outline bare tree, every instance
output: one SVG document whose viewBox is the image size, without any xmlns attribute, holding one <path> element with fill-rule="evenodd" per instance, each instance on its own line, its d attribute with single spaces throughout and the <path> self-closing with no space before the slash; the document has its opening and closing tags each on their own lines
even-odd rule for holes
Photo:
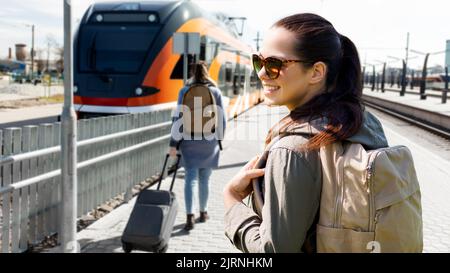
<svg viewBox="0 0 450 273">
<path fill-rule="evenodd" d="M 56 62 L 56 66 L 58 73 L 62 74 L 64 67 L 64 47 L 58 46 L 55 50 L 56 58 L 57 56 Z"/>
<path fill-rule="evenodd" d="M 44 50 L 40 49 L 36 49 L 38 50 L 35 50 L 36 55 L 36 59 L 35 59 L 37 71 L 40 74 L 44 71 L 46 62 L 44 60 Z"/>
<path fill-rule="evenodd" d="M 58 47 L 58 43 L 57 43 L 56 39 L 53 34 L 49 34 L 46 36 L 47 52 L 46 69 L 49 73 L 50 69 L 50 55 L 53 50 Z"/>
</svg>

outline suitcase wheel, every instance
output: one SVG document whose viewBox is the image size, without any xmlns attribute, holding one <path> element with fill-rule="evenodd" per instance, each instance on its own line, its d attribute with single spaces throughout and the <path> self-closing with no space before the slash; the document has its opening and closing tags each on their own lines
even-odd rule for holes
<svg viewBox="0 0 450 273">
<path fill-rule="evenodd" d="M 168 249 L 168 244 L 166 244 L 163 248 L 156 251 L 156 253 L 166 253 Z"/>
<path fill-rule="evenodd" d="M 131 253 L 131 252 L 133 249 L 132 244 L 126 243 L 122 243 L 122 247 L 124 252 L 127 253 Z"/>
</svg>

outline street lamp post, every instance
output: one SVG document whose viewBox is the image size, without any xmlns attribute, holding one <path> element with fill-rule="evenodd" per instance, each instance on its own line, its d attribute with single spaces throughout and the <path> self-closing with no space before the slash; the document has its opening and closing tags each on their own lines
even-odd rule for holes
<svg viewBox="0 0 450 273">
<path fill-rule="evenodd" d="M 30 53 L 31 59 L 31 75 L 30 80 L 34 79 L 33 78 L 34 72 L 34 52 L 35 34 L 35 26 L 34 24 L 30 25 L 31 24 L 25 24 L 25 26 L 30 27 L 31 27 L 32 32 L 31 49 Z"/>
<path fill-rule="evenodd" d="M 35 26 L 33 23 L 32 28 L 32 40 L 31 57 L 31 71 L 32 73 L 31 78 L 35 77 L 34 76 L 34 36 L 35 30 Z"/>
<path fill-rule="evenodd" d="M 35 25 L 33 25 L 35 24 L 31 25 L 32 31 L 32 38 L 31 55 L 31 75 L 30 80 L 33 80 L 34 72 L 34 37 L 35 29 Z"/>
<path fill-rule="evenodd" d="M 62 128 L 61 137 L 61 163 L 62 181 L 61 194 L 62 198 L 61 207 L 60 230 L 61 234 L 60 239 L 62 252 L 69 253 L 74 253 L 79 252 L 79 247 L 76 239 L 77 187 L 77 161 L 76 138 L 77 134 L 76 129 L 76 116 L 73 103 L 73 62 L 72 21 L 71 0 L 63 0 L 64 10 L 64 103 L 61 118 L 61 124 Z"/>
</svg>

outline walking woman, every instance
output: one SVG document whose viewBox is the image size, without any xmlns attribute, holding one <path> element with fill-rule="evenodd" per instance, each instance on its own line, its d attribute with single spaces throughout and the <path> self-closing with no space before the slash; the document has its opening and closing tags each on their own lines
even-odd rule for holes
<svg viewBox="0 0 450 273">
<path fill-rule="evenodd" d="M 253 65 L 263 85 L 266 103 L 270 105 L 285 106 L 289 109 L 290 113 L 279 121 L 267 134 L 266 146 L 277 136 L 285 134 L 271 149 L 264 169 L 254 169 L 258 157 L 254 158 L 237 173 L 224 188 L 225 218 L 225 233 L 237 248 L 245 252 L 317 252 L 315 237 L 322 187 L 322 169 L 318 151 L 322 146 L 345 140 L 362 144 L 365 149 L 375 149 L 388 146 L 380 123 L 374 116 L 364 110 L 361 103 L 362 87 L 360 62 L 356 47 L 350 39 L 338 33 L 330 22 L 315 14 L 303 13 L 284 18 L 275 23 L 266 36 L 261 51 L 253 56 Z M 264 175 L 264 205 L 260 217 L 253 209 L 246 206 L 243 201 L 252 191 L 251 179 Z"/>
<path fill-rule="evenodd" d="M 177 107 L 178 110 L 174 117 L 174 124 L 179 121 L 181 116 L 185 114 L 180 110 L 183 106 L 185 96 L 192 86 L 202 85 L 207 87 L 206 92 L 210 92 L 217 107 L 216 113 L 218 122 L 221 126 L 217 127 L 213 138 L 203 138 L 197 139 L 174 137 L 177 132 L 174 132 L 174 125 L 172 128 L 172 135 L 169 153 L 172 156 L 176 156 L 177 146 L 181 153 L 181 166 L 184 166 L 185 172 L 185 185 L 184 189 L 185 205 L 187 217 L 186 224 L 184 230 L 190 230 L 194 228 L 195 218 L 193 206 L 193 194 L 195 183 L 198 182 L 198 194 L 200 215 L 199 222 L 205 222 L 209 217 L 207 210 L 209 191 L 209 179 L 213 169 L 218 167 L 220 148 L 219 150 L 220 141 L 223 137 L 226 124 L 226 119 L 223 110 L 221 91 L 217 88 L 216 83 L 210 78 L 205 61 L 200 61 L 193 66 L 193 77 L 190 78 L 187 83 L 179 92 Z M 202 109 L 202 114 L 206 113 Z"/>
</svg>

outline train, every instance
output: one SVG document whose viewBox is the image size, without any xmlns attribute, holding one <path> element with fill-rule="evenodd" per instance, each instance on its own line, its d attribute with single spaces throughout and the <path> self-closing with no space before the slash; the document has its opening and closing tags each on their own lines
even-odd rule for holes
<svg viewBox="0 0 450 273">
<path fill-rule="evenodd" d="M 426 87 L 427 89 L 438 90 L 438 91 L 443 90 L 445 89 L 445 85 L 446 77 L 445 75 L 436 74 L 434 75 L 430 75 L 426 77 Z"/>
<path fill-rule="evenodd" d="M 263 100 L 263 94 L 256 73 L 252 70 L 251 59 L 252 47 L 243 42 L 236 30 L 219 17 L 202 9 L 196 4 L 190 1 L 158 1 L 146 2 L 111 2 L 97 3 L 90 6 L 82 17 L 74 38 L 74 104 L 78 119 L 110 115 L 144 112 L 175 107 L 179 91 L 183 86 L 183 54 L 173 53 L 173 34 L 179 32 L 191 32 L 200 34 L 200 54 L 188 54 L 188 64 L 201 60 L 207 63 L 211 78 L 216 82 L 222 93 L 224 106 L 228 117 L 235 116 Z"/>
</svg>

